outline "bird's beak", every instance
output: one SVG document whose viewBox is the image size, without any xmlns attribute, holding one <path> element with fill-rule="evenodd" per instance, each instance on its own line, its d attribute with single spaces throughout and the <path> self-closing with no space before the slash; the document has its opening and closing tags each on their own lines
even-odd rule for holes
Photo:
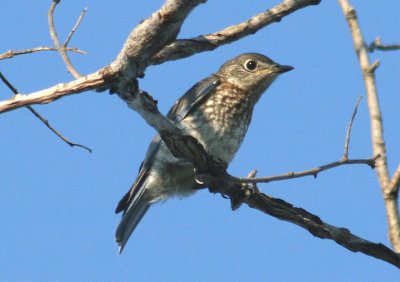
<svg viewBox="0 0 400 282">
<path fill-rule="evenodd" d="M 276 64 L 278 65 L 274 66 L 274 72 L 277 73 L 284 73 L 290 71 L 294 69 L 294 67 L 286 65 L 282 65 Z"/>
</svg>

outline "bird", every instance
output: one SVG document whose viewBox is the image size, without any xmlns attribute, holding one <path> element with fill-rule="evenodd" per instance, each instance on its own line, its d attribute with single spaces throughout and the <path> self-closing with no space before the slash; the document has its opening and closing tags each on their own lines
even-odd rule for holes
<svg viewBox="0 0 400 282">
<path fill-rule="evenodd" d="M 173 106 L 166 116 L 185 132 L 198 140 L 203 146 L 206 152 L 215 158 L 229 164 L 242 143 L 252 118 L 253 109 L 260 97 L 278 76 L 293 69 L 292 66 L 278 64 L 266 56 L 256 53 L 244 53 L 224 63 L 217 72 L 197 83 L 184 94 Z M 166 200 L 175 196 L 182 198 L 194 194 L 203 184 L 196 182 L 194 168 L 189 161 L 174 156 L 169 150 L 158 133 L 152 141 L 141 165 L 135 181 L 131 188 L 117 205 L 115 212 L 118 213 L 122 212 L 122 217 L 115 234 L 116 241 L 119 246 L 119 254 L 123 251 L 130 236 L 148 210 L 154 203 Z"/>
</svg>

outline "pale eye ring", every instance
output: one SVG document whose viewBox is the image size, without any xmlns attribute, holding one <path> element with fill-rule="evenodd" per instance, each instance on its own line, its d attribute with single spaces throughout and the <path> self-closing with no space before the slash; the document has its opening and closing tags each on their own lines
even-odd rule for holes
<svg viewBox="0 0 400 282">
<path fill-rule="evenodd" d="M 257 67 L 258 65 L 256 61 L 251 59 L 249 60 L 247 60 L 244 65 L 245 69 L 249 71 L 254 71 Z"/>
</svg>

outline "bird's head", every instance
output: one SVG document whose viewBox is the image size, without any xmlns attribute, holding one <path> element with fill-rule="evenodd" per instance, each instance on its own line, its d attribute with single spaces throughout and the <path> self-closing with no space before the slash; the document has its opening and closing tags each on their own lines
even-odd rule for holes
<svg viewBox="0 0 400 282">
<path fill-rule="evenodd" d="M 293 67 L 276 63 L 269 58 L 263 55 L 255 53 L 244 53 L 226 62 L 216 74 L 221 77 L 226 81 L 237 87 L 254 94 L 256 99 L 257 99 L 280 74 L 287 72 L 293 69 Z"/>
</svg>

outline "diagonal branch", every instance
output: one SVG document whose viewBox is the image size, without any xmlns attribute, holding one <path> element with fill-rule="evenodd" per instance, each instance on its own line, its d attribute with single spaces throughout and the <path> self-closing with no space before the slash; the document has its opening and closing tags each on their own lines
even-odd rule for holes
<svg viewBox="0 0 400 282">
<path fill-rule="evenodd" d="M 273 23 L 281 21 L 286 16 L 297 11 L 298 10 L 311 5 L 318 5 L 321 0 L 304 0 L 290 1 L 286 0 L 270 9 L 258 14 L 247 20 L 211 34 L 198 36 L 190 39 L 177 40 L 164 48 L 151 59 L 151 64 L 156 65 L 168 61 L 188 57 L 196 53 L 207 51 L 211 51 L 221 46 L 231 43 L 247 36 L 255 34 L 256 32 Z"/>
<path fill-rule="evenodd" d="M 369 59 L 367 47 L 364 41 L 357 19 L 357 15 L 355 9 L 351 6 L 347 0 L 339 0 L 339 3 L 345 16 L 351 32 L 355 50 L 357 55 L 362 72 L 367 95 L 368 107 L 370 115 L 371 131 L 371 136 L 374 154 L 382 156 L 376 161 L 376 169 L 379 182 L 384 198 L 388 222 L 389 237 L 394 249 L 400 253 L 400 221 L 398 209 L 398 197 L 397 193 L 398 185 L 391 185 L 387 162 L 386 148 L 383 133 L 383 127 L 381 113 L 375 79 L 375 71 L 379 65 L 378 61 L 371 64 Z"/>
<path fill-rule="evenodd" d="M 167 45 L 176 40 L 182 25 L 185 20 L 194 8 L 207 1 L 205 0 L 167 0 L 162 7 L 148 18 L 142 22 L 131 32 L 118 56 L 110 66 L 113 70 L 118 73 L 118 79 L 114 86 L 110 89 L 111 93 L 122 93 L 134 87 L 137 82 L 133 80 L 139 77 L 143 77 L 145 70 L 149 64 L 149 61 L 153 56 Z"/>
<path fill-rule="evenodd" d="M 293 223 L 307 230 L 313 235 L 319 238 L 333 240 L 338 244 L 353 252 L 360 252 L 365 254 L 387 262 L 399 268 L 400 268 L 400 256 L 384 245 L 380 243 L 374 243 L 359 237 L 351 233 L 348 229 L 334 226 L 324 222 L 318 217 L 310 213 L 303 209 L 294 207 L 290 204 L 282 200 L 273 198 L 261 193 L 254 193 L 244 202 L 251 207 L 259 210 L 277 218 Z"/>
<path fill-rule="evenodd" d="M 81 23 L 83 19 L 86 15 L 88 9 L 86 6 L 82 11 L 75 24 L 68 35 L 63 45 L 66 49 L 69 43 L 72 38 L 72 37 Z"/>
</svg>

